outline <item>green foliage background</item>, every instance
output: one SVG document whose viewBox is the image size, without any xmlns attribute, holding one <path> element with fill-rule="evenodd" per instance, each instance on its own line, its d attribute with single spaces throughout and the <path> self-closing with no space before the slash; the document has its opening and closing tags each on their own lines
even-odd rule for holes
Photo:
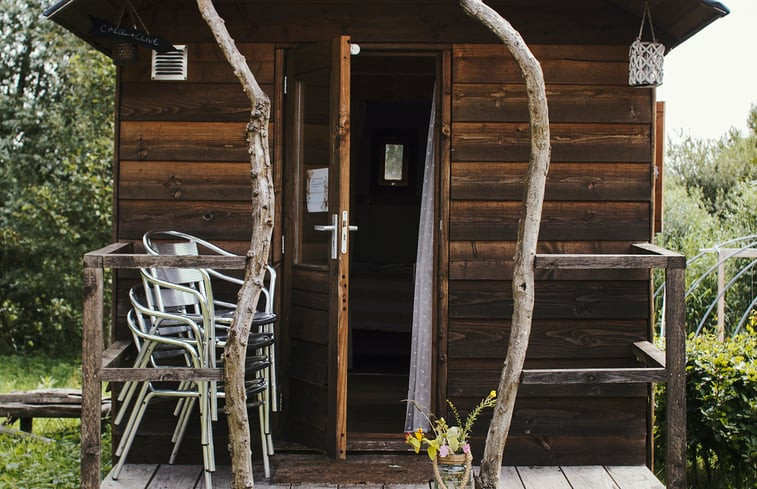
<svg viewBox="0 0 757 489">
<path fill-rule="evenodd" d="M 741 316 L 747 312 L 757 290 L 757 270 L 751 269 L 726 295 L 726 342 L 718 342 L 714 333 L 717 316 L 709 315 L 701 335 L 697 337 L 693 335 L 705 311 L 717 295 L 716 274 L 710 274 L 686 299 L 687 326 L 690 336 L 687 342 L 687 436 L 689 487 L 704 489 L 740 489 L 757 487 L 757 314 L 753 309 L 747 328 L 742 328 L 741 334 L 731 337 Z M 745 135 L 733 129 L 717 140 L 701 140 L 688 137 L 669 148 L 666 161 L 664 216 L 664 231 L 656 241 L 664 247 L 681 252 L 690 259 L 687 270 L 687 284 L 691 284 L 716 263 L 716 254 L 704 255 L 696 261 L 690 261 L 703 249 L 738 237 L 757 234 L 757 107 L 752 106 L 749 118 L 749 133 Z M 665 387 L 658 384 L 656 402 L 656 467 L 661 470 L 664 466 Z M 731 259 L 727 264 L 727 277 L 731 277 L 749 262 L 742 259 Z M 751 239 L 733 246 L 740 247 L 756 240 Z"/>
<path fill-rule="evenodd" d="M 75 489 L 80 487 L 80 421 L 76 419 L 54 419 L 38 418 L 33 421 L 33 432 L 36 438 L 12 433 L 0 434 L 0 489 Z M 45 355 L 0 355 L 0 393 L 21 390 L 64 387 L 75 388 L 81 385 L 80 363 L 74 358 L 51 358 Z M 111 469 L 111 445 L 110 424 L 106 421 L 103 425 L 101 472 L 104 476 Z M 11 423 L 11 428 L 18 428 L 17 423 Z"/>
<path fill-rule="evenodd" d="M 757 315 L 753 315 L 749 326 L 741 333 L 720 342 L 714 334 L 706 334 L 690 338 L 687 344 L 687 452 L 689 487 L 707 489 L 740 489 L 757 487 L 757 336 L 754 329 L 757 325 Z M 656 416 L 656 466 L 661 469 L 664 465 L 665 404 L 666 400 L 664 386 L 659 384 L 657 391 Z"/>
<path fill-rule="evenodd" d="M 41 15 L 47 4 L 36 0 L 0 0 L 0 270 L 0 352 L 38 351 L 59 354 L 79 351 L 81 337 L 82 255 L 109 242 L 111 231 L 114 70 L 110 60 Z"/>
<path fill-rule="evenodd" d="M 685 254 L 689 260 L 687 271 L 687 283 L 691 284 L 716 263 L 717 255 L 711 252 L 692 262 L 702 249 L 739 237 L 757 234 L 757 106 L 752 106 L 749 118 L 749 134 L 743 134 L 733 128 L 717 140 L 705 140 L 688 137 L 669 147 L 666 157 L 664 200 L 664 229 L 655 242 L 664 247 Z M 729 333 L 733 331 L 757 292 L 757 266 L 745 274 L 728 292 L 725 320 Z M 716 274 L 712 273 L 701 282 L 687 298 L 687 328 L 693 332 L 708 307 L 717 296 Z M 749 262 L 740 258 L 727 261 L 726 275 L 730 278 Z M 715 314 L 709 314 L 703 331 L 712 330 L 717 320 Z M 662 281 L 662 272 L 656 277 L 658 286 Z M 738 247 L 746 245 L 748 241 L 733 246 Z M 662 305 L 658 297 L 658 308 Z"/>
</svg>

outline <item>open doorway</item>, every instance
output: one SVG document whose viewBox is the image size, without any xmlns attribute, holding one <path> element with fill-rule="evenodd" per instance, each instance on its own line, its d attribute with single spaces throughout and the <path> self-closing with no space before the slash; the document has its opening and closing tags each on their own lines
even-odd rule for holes
<svg viewBox="0 0 757 489">
<path fill-rule="evenodd" d="M 352 436 L 403 433 L 409 373 L 410 368 L 414 283 L 426 146 L 437 69 L 435 56 L 377 53 L 368 52 L 352 58 L 351 97 L 351 204 L 353 220 L 360 230 L 352 236 L 350 275 L 350 325 L 347 409 L 347 431 Z"/>
</svg>

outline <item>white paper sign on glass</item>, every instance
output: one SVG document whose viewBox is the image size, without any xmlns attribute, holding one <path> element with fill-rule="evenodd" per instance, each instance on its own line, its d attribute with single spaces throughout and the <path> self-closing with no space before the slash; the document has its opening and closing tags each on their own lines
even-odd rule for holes
<svg viewBox="0 0 757 489">
<path fill-rule="evenodd" d="M 311 213 L 324 212 L 328 212 L 328 168 L 319 168 L 306 171 L 306 195 L 307 211 Z"/>
</svg>

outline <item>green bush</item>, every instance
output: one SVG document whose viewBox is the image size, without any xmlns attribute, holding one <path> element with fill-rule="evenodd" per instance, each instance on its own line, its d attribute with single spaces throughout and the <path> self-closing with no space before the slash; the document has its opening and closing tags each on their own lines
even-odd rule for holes
<svg viewBox="0 0 757 489">
<path fill-rule="evenodd" d="M 0 276 L 0 353 L 37 352 L 59 355 L 76 353 L 81 345 L 83 254 L 111 241 L 114 69 L 109 59 L 40 14 L 49 3 L 43 0 L 0 0 L 0 113 Z"/>
<path fill-rule="evenodd" d="M 720 343 L 713 334 L 691 337 L 687 343 L 687 444 L 690 487 L 713 489 L 738 489 L 757 487 L 757 336 L 751 325 L 746 332 Z M 657 398 L 658 427 L 664 424 L 665 397 L 663 392 Z M 664 436 L 659 436 L 656 452 L 658 456 L 658 468 L 664 465 Z"/>
<path fill-rule="evenodd" d="M 72 419 L 51 419 L 47 420 L 35 420 L 34 437 L 10 434 L 0 434 L 0 489 L 39 489 L 43 488 L 76 489 L 80 487 L 80 421 Z M 109 423 L 105 423 L 102 440 L 101 477 L 105 476 L 111 469 L 109 453 L 111 440 Z"/>
<path fill-rule="evenodd" d="M 14 432 L 0 433 L 0 489 L 39 489 L 43 488 L 74 489 L 80 487 L 80 419 L 37 418 L 33 423 L 33 437 Z M 0 355 L 0 393 L 22 390 L 49 388 L 74 388 L 81 386 L 80 361 L 76 358 L 52 358 L 46 355 Z M 110 422 L 103 422 L 101 476 L 107 475 L 111 466 L 111 449 Z M 0 417 L 0 423 L 18 430 L 18 422 L 9 423 L 6 418 Z"/>
</svg>

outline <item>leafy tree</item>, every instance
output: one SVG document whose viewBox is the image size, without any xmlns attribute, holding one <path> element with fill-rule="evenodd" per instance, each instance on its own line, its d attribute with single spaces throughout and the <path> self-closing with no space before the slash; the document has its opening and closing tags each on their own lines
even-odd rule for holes
<svg viewBox="0 0 757 489">
<path fill-rule="evenodd" d="M 41 15 L 44 7 L 39 0 L 0 0 L 0 164 L 0 302 L 0 351 L 38 350 L 59 353 L 77 350 L 81 336 L 81 257 L 85 252 L 103 245 L 110 240 L 111 174 L 113 124 L 113 69 L 109 60 Z"/>
<path fill-rule="evenodd" d="M 663 246 L 683 253 L 690 259 L 699 254 L 701 250 L 731 239 L 757 233 L 757 106 L 752 106 L 748 121 L 750 132 L 745 135 L 733 128 L 717 140 L 685 138 L 679 143 L 670 146 L 666 171 L 664 213 L 665 231 L 657 240 Z M 700 283 L 687 299 L 687 325 L 693 332 L 706 310 L 717 295 L 716 275 L 712 274 Z M 726 326 L 733 328 L 752 300 L 754 283 L 749 280 L 750 276 L 729 289 L 727 297 L 729 306 L 726 310 Z M 687 276 L 690 284 L 714 265 L 717 256 L 713 254 L 694 261 L 690 261 Z M 729 260 L 727 274 L 731 278 L 743 264 L 743 260 Z M 709 315 L 712 322 L 716 321 L 715 315 Z"/>
<path fill-rule="evenodd" d="M 669 166 L 669 176 L 674 183 L 682 185 L 690 190 L 697 189 L 701 192 L 703 200 L 710 212 L 721 218 L 727 218 L 731 207 L 734 203 L 734 189 L 744 182 L 755 182 L 757 178 L 757 106 L 752 106 L 748 121 L 751 133 L 745 136 L 733 127 L 718 140 L 699 139 L 688 136 L 680 143 L 672 146 L 668 154 Z"/>
</svg>

